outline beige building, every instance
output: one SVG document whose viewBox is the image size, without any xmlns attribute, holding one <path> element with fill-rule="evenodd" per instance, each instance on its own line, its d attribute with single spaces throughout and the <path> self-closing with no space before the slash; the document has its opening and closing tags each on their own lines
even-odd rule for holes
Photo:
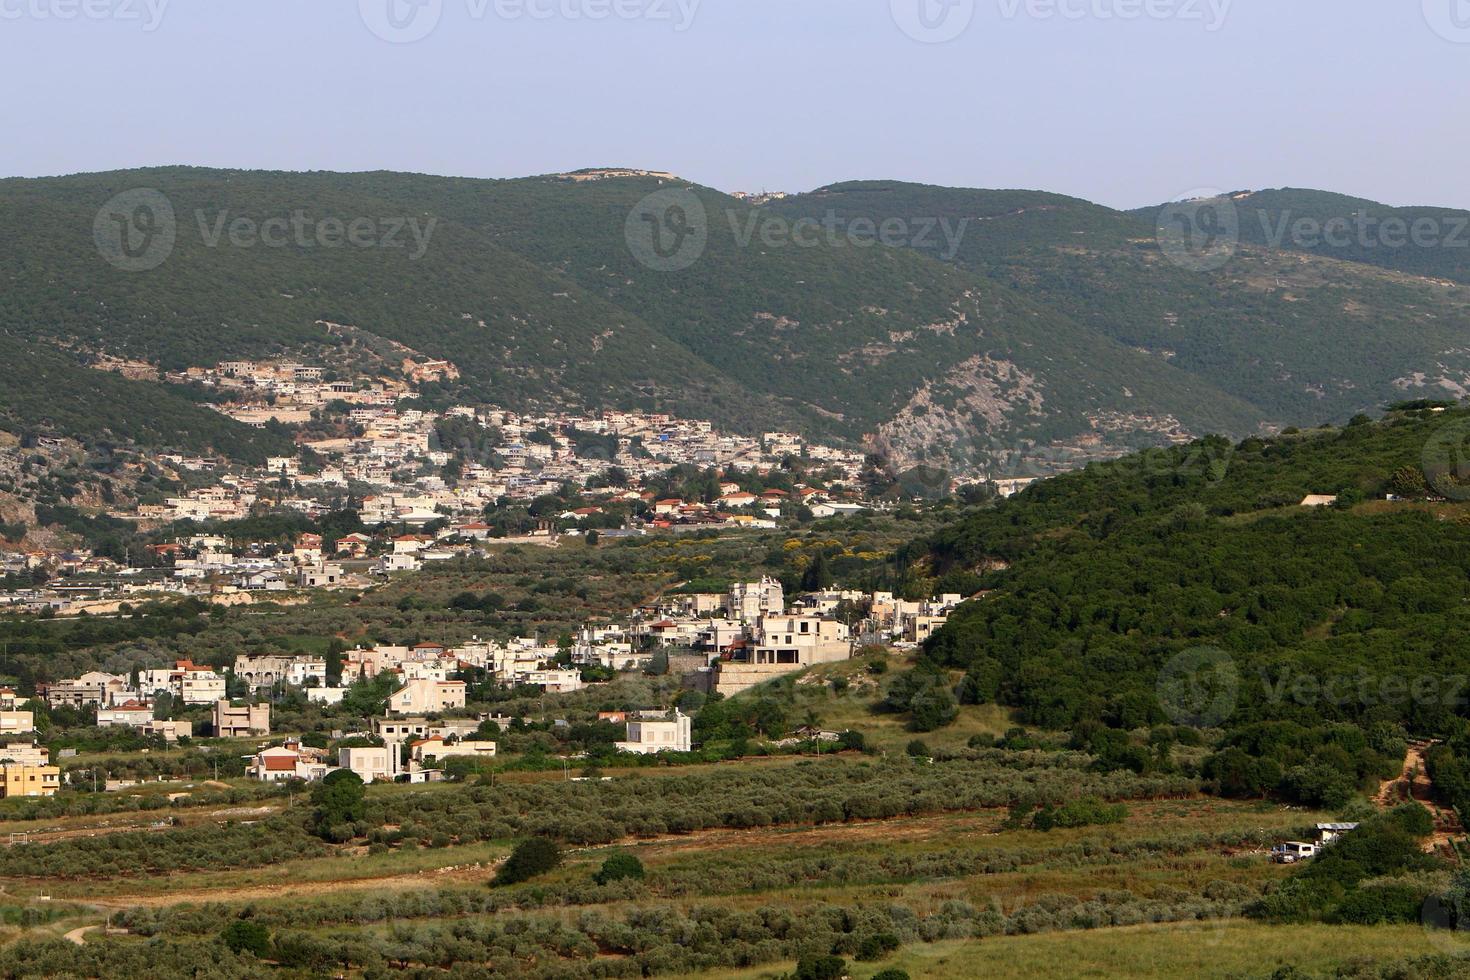
<svg viewBox="0 0 1470 980">
<path fill-rule="evenodd" d="M 56 793 L 60 785 L 60 770 L 56 766 L 15 764 L 13 765 L 0 765 L 0 798 L 31 797 L 49 797 Z"/>
<path fill-rule="evenodd" d="M 34 743 L 10 743 L 0 748 L 0 762 L 8 764 L 14 764 L 37 767 L 43 767 L 49 765 L 50 761 L 48 748 Z"/>
<path fill-rule="evenodd" d="M 389 713 L 400 715 L 435 713 L 465 707 L 467 690 L 464 681 L 448 681 L 417 680 L 409 682 L 390 696 L 388 704 Z"/>
<path fill-rule="evenodd" d="M 111 707 L 102 707 L 97 710 L 97 727 L 117 727 L 121 726 L 141 728 L 153 721 L 153 707 L 134 701 L 131 701 Z"/>
<path fill-rule="evenodd" d="M 412 759 L 421 764 L 452 757 L 467 757 L 489 759 L 496 757 L 497 743 L 489 741 L 472 741 L 446 742 L 444 738 L 432 737 L 411 743 Z"/>
<path fill-rule="evenodd" d="M 186 721 L 162 720 L 150 720 L 139 729 L 144 736 L 155 736 L 162 737 L 166 742 L 171 743 L 177 742 L 181 738 L 191 738 L 193 734 L 192 727 L 192 722 Z"/>
<path fill-rule="evenodd" d="M 402 771 L 399 743 L 390 742 L 382 747 L 372 746 L 345 748 L 339 749 L 338 763 L 340 768 L 349 770 L 357 774 L 366 784 L 378 780 L 391 780 Z"/>
<path fill-rule="evenodd" d="M 98 672 L 90 672 L 73 679 L 63 680 L 44 685 L 38 685 L 38 690 L 44 687 L 44 698 L 50 707 L 80 707 L 109 705 L 127 698 L 130 694 L 128 681 L 125 677 Z"/>
<path fill-rule="evenodd" d="M 689 752 L 692 748 L 692 733 L 691 718 L 676 709 L 672 720 L 662 719 L 640 719 L 627 722 L 626 741 L 616 743 L 618 750 L 640 754 L 648 754 L 666 751 Z"/>
<path fill-rule="evenodd" d="M 270 730 L 270 704 L 251 705 L 236 707 L 226 700 L 221 699 L 215 703 L 213 711 L 213 726 L 216 737 L 235 738 L 269 734 Z"/>
<path fill-rule="evenodd" d="M 29 733 L 34 730 L 34 713 L 29 710 L 23 710 L 18 706 L 22 703 L 12 688 L 0 688 L 0 735 Z"/>
<path fill-rule="evenodd" d="M 756 631 L 756 641 L 738 654 L 738 658 L 718 662 L 710 679 L 711 690 L 727 696 L 736 694 L 762 683 L 817 664 L 839 662 L 850 658 L 852 645 L 848 627 L 838 621 L 815 616 L 762 616 Z"/>
</svg>

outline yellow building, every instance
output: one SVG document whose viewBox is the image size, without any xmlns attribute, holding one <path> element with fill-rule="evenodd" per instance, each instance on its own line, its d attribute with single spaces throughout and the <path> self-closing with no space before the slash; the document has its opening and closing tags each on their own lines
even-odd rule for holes
<svg viewBox="0 0 1470 980">
<path fill-rule="evenodd" d="M 16 764 L 0 765 L 0 798 L 29 797 L 48 797 L 54 795 L 59 788 L 60 772 L 59 767 Z"/>
</svg>

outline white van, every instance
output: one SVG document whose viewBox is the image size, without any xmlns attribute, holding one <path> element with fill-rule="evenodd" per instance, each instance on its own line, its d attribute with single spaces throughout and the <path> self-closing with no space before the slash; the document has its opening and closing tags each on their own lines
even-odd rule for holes
<svg viewBox="0 0 1470 980">
<path fill-rule="evenodd" d="M 1271 852 L 1271 858 L 1274 863 L 1290 864 L 1309 859 L 1315 857 L 1320 849 L 1318 844 L 1303 842 L 1286 842 L 1276 846 Z"/>
</svg>

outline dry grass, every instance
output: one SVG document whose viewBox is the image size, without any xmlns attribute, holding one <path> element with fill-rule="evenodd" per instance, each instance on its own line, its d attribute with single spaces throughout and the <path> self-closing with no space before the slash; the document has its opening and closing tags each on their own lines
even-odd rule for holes
<svg viewBox="0 0 1470 980">
<path fill-rule="evenodd" d="M 1288 964 L 1311 970 L 1326 970 L 1359 960 L 1386 961 L 1443 952 L 1470 953 L 1470 940 L 1456 940 L 1448 934 L 1428 934 L 1418 926 L 1349 927 L 1320 925 L 1276 926 L 1236 921 L 1208 924 L 1174 924 L 950 942 L 911 947 L 878 964 L 854 964 L 850 974 L 856 980 L 865 980 L 885 968 L 898 968 L 921 980 L 968 980 L 981 976 L 998 980 L 1027 980 L 1038 977 L 1096 978 L 1218 978 L 1267 975 Z M 702 974 L 710 980 L 755 980 L 774 977 L 793 967 L 791 963 L 756 970 Z"/>
</svg>

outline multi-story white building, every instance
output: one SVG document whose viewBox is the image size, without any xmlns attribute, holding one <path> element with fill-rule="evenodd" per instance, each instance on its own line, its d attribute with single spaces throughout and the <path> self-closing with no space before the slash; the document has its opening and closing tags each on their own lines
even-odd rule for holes
<svg viewBox="0 0 1470 980">
<path fill-rule="evenodd" d="M 464 681 L 446 681 L 417 680 L 409 682 L 389 696 L 388 709 L 391 714 L 401 715 L 431 713 L 465 707 L 467 689 Z"/>
<path fill-rule="evenodd" d="M 627 740 L 616 744 L 619 750 L 632 753 L 645 754 L 668 751 L 689 752 L 692 748 L 692 726 L 690 717 L 675 709 L 672 719 L 651 719 L 643 718 L 627 721 Z"/>
<path fill-rule="evenodd" d="M 764 615 L 778 615 L 785 612 L 784 590 L 779 580 L 765 576 L 757 583 L 737 583 L 732 586 L 726 602 L 727 613 L 730 618 L 752 623 Z"/>
</svg>

